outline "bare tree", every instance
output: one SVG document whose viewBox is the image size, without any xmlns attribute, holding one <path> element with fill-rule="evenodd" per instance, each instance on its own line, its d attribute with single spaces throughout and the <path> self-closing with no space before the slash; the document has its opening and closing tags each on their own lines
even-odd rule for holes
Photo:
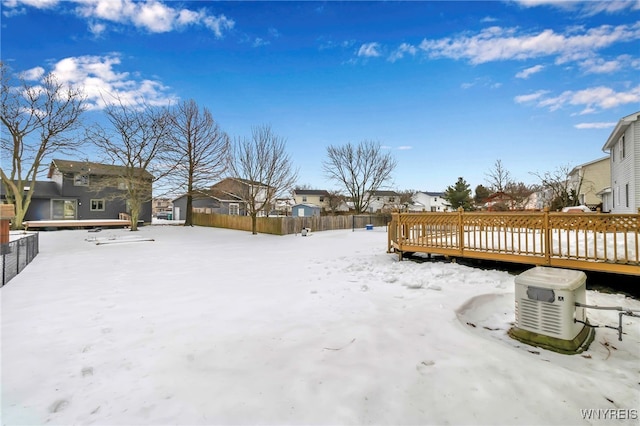
<svg viewBox="0 0 640 426">
<path fill-rule="evenodd" d="M 38 84 L 32 86 L 22 79 L 17 86 L 12 85 L 15 79 L 6 65 L 0 62 L 0 77 L 1 81 L 0 98 L 0 119 L 7 132 L 2 132 L 1 145 L 1 153 L 4 160 L 0 170 L 1 182 L 6 192 L 7 202 L 15 204 L 16 215 L 12 225 L 15 230 L 21 228 L 24 217 L 29 207 L 35 188 L 35 184 L 38 174 L 47 165 L 43 162 L 52 152 L 61 153 L 78 149 L 82 142 L 82 138 L 75 138 L 69 135 L 80 126 L 80 115 L 86 110 L 85 97 L 81 90 L 67 86 L 58 81 L 54 74 L 46 74 Z M 11 165 L 8 169 L 5 162 L 9 158 Z"/>
<path fill-rule="evenodd" d="M 365 140 L 356 145 L 349 143 L 343 146 L 327 146 L 327 159 L 323 163 L 323 169 L 327 177 L 343 185 L 347 193 L 351 197 L 356 213 L 361 213 L 367 210 L 372 194 L 390 180 L 397 163 L 390 153 L 382 153 L 379 143 Z"/>
<path fill-rule="evenodd" d="M 203 188 L 211 185 L 223 175 L 229 165 L 230 140 L 227 134 L 222 131 L 207 108 L 200 109 L 194 100 L 188 100 L 176 106 L 169 116 L 171 127 L 171 137 L 172 145 L 167 158 L 169 164 L 175 164 L 176 166 L 168 177 L 170 181 L 170 187 L 179 190 L 187 195 L 185 226 L 191 226 L 193 218 L 192 206 L 194 193 Z"/>
<path fill-rule="evenodd" d="M 528 185 L 522 182 L 509 182 L 505 188 L 505 192 L 511 199 L 513 203 L 512 207 L 520 210 L 524 209 L 527 202 L 532 194 L 536 192 L 539 188 L 535 185 Z"/>
<path fill-rule="evenodd" d="M 269 125 L 252 127 L 252 134 L 250 138 L 243 137 L 237 138 L 232 148 L 233 154 L 231 160 L 231 170 L 236 176 L 245 180 L 244 191 L 242 197 L 246 204 L 248 213 L 252 219 L 252 233 L 257 235 L 257 217 L 260 212 L 266 213 L 275 200 L 277 195 L 290 192 L 294 185 L 297 178 L 297 172 L 293 168 L 292 162 L 286 151 L 286 140 L 274 134 Z"/>
<path fill-rule="evenodd" d="M 511 183 L 511 179 L 510 174 L 505 168 L 502 163 L 502 162 L 499 158 L 494 164 L 493 168 L 486 174 L 487 179 L 487 183 L 489 183 L 490 188 L 494 193 L 499 192 L 504 193 L 507 186 Z"/>
<path fill-rule="evenodd" d="M 397 208 L 407 210 L 410 204 L 411 206 L 414 202 L 413 198 L 417 192 L 416 190 L 399 190 L 395 191 L 400 195 L 397 205 Z"/>
<path fill-rule="evenodd" d="M 345 201 L 345 196 L 339 191 L 333 190 L 329 190 L 326 198 L 328 207 L 331 213 L 336 213 L 340 207 Z"/>
<path fill-rule="evenodd" d="M 117 186 L 124 191 L 114 196 L 125 198 L 128 204 L 131 221 L 131 230 L 136 232 L 139 217 L 144 204 L 152 200 L 152 183 L 165 175 L 168 171 L 165 167 L 161 168 L 158 163 L 161 154 L 166 151 L 170 135 L 170 121 L 166 110 L 148 106 L 138 107 L 126 105 L 119 99 L 117 102 L 106 107 L 105 113 L 110 126 L 108 130 L 98 126 L 88 130 L 87 135 L 98 148 L 105 159 L 118 167 L 110 182 L 103 181 L 103 185 Z"/>
<path fill-rule="evenodd" d="M 573 182 L 568 177 L 572 168 L 569 164 L 556 167 L 553 171 L 549 171 L 542 173 L 536 172 L 531 174 L 538 178 L 540 182 L 541 189 L 551 194 L 550 200 L 545 204 L 553 210 L 558 210 L 564 207 L 579 205 L 579 200 L 577 194 L 579 194 L 582 183 L 582 176 L 577 181 Z"/>
</svg>

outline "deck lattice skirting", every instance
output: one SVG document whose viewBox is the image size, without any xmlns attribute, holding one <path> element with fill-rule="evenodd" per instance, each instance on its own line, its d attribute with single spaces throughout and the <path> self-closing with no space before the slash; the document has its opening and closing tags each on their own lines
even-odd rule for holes
<svg viewBox="0 0 640 426">
<path fill-rule="evenodd" d="M 460 210 L 455 212 L 393 213 L 388 230 L 388 251 L 398 253 L 401 259 L 404 253 L 423 253 L 549 266 L 635 275 L 640 276 L 640 214 L 564 213 L 551 213 L 547 210 L 539 212 L 465 212 Z"/>
</svg>

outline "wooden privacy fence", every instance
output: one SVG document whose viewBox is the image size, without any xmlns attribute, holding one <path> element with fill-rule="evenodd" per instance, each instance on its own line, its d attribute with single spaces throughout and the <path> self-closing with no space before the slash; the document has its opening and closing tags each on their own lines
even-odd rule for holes
<svg viewBox="0 0 640 426">
<path fill-rule="evenodd" d="M 482 259 L 636 275 L 640 275 L 640 214 L 563 213 L 537 212 L 465 212 L 461 211 L 446 213 L 393 213 L 388 229 L 388 250 L 397 252 L 401 258 L 403 254 L 416 252 Z"/>
<path fill-rule="evenodd" d="M 376 226 L 386 226 L 390 216 L 378 215 L 345 215 L 343 216 L 285 217 L 258 217 L 256 224 L 258 233 L 265 233 L 279 235 L 284 235 L 298 233 L 304 228 L 310 228 L 312 232 L 343 229 L 357 229 L 364 228 L 369 224 Z M 247 231 L 252 231 L 251 217 L 247 216 L 227 215 L 208 213 L 201 213 L 193 212 L 193 225 L 216 227 Z"/>
</svg>

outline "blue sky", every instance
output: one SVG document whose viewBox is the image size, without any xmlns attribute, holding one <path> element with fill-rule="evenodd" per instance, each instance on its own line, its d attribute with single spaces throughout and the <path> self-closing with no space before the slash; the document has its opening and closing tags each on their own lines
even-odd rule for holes
<svg viewBox="0 0 640 426">
<path fill-rule="evenodd" d="M 101 94 L 116 94 L 133 104 L 141 100 L 160 106 L 191 99 L 210 110 L 224 131 L 232 137 L 249 136 L 252 126 L 267 124 L 287 141 L 288 150 L 299 173 L 298 183 L 321 189 L 336 188 L 321 172 L 327 146 L 374 139 L 393 154 L 398 164 L 390 189 L 442 191 L 462 175 L 472 187 L 487 183 L 486 176 L 498 158 L 516 181 L 537 183 L 531 172 L 551 171 L 563 165 L 575 166 L 605 156 L 601 149 L 618 120 L 640 109 L 640 1 L 610 2 L 507 1 L 503 2 L 252 2 L 90 0 L 2 0 L 1 60 L 35 83 L 43 73 L 55 72 L 61 80 L 84 87 L 92 108 L 84 120 L 100 120 Z"/>
</svg>

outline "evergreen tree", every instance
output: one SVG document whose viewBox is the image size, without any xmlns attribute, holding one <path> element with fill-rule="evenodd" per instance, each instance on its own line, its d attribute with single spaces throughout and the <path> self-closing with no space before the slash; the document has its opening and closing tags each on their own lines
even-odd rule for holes
<svg viewBox="0 0 640 426">
<path fill-rule="evenodd" d="M 460 176 L 457 181 L 454 185 L 448 187 L 445 192 L 444 197 L 450 204 L 453 209 L 457 209 L 461 206 L 465 211 L 472 210 L 472 202 L 470 185 Z"/>
<path fill-rule="evenodd" d="M 482 206 L 486 201 L 491 194 L 490 190 L 481 184 L 476 186 L 475 190 L 474 201 L 477 207 L 478 206 Z"/>
</svg>

